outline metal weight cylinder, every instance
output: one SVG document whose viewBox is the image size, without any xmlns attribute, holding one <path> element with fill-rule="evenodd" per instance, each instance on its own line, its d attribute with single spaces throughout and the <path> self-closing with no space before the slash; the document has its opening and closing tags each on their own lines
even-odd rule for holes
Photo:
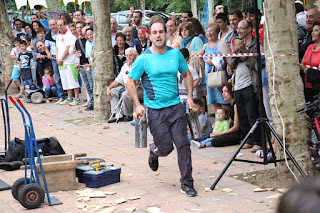
<svg viewBox="0 0 320 213">
<path fill-rule="evenodd" d="M 135 121 L 135 147 L 138 148 L 142 148 L 147 147 L 147 123 L 145 119 L 142 120 L 138 119 L 136 120 Z"/>
</svg>

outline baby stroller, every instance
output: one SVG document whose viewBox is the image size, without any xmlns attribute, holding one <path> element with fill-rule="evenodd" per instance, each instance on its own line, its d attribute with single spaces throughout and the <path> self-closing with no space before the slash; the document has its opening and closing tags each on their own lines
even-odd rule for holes
<svg viewBox="0 0 320 213">
<path fill-rule="evenodd" d="M 30 87 L 28 89 L 27 86 L 24 92 L 23 98 L 25 102 L 29 103 L 33 102 L 32 103 L 38 104 L 42 103 L 45 95 L 45 93 L 42 89 L 37 86 L 37 75 L 36 77 L 37 71 L 37 63 L 35 59 L 31 59 L 30 63 L 31 69 L 31 77 L 32 75 L 33 84 L 28 86 Z"/>
</svg>

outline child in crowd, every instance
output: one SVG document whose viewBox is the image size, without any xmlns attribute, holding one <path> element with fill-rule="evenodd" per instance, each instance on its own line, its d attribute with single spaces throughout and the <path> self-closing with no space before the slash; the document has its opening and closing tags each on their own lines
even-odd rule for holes
<svg viewBox="0 0 320 213">
<path fill-rule="evenodd" d="M 179 95 L 181 103 L 183 103 L 185 107 L 187 112 L 189 111 L 187 105 L 187 100 L 188 96 L 186 91 L 182 74 L 179 71 L 178 73 L 178 83 Z M 188 67 L 190 71 L 193 78 L 193 98 L 197 97 L 196 96 L 196 86 L 199 84 L 200 80 L 196 70 L 188 64 Z M 184 57 L 186 62 L 188 63 L 189 59 L 189 53 L 188 49 L 184 48 L 183 47 L 180 51 Z"/>
<path fill-rule="evenodd" d="M 30 45 L 31 45 L 31 39 L 27 34 L 27 37 L 26 35 L 24 39 L 27 43 L 27 49 L 25 49 L 29 52 L 32 52 L 32 49 Z"/>
<path fill-rule="evenodd" d="M 32 53 L 28 52 L 27 51 L 27 42 L 23 40 L 20 43 L 20 53 L 18 57 L 19 64 L 19 68 L 21 80 L 20 94 L 15 98 L 19 98 L 23 97 L 24 89 L 25 89 L 25 85 L 32 85 L 33 82 L 32 79 L 31 71 L 30 62 L 33 57 Z"/>
<path fill-rule="evenodd" d="M 19 88 L 21 87 L 20 79 L 19 68 L 19 64 L 17 60 L 20 52 L 20 44 L 21 40 L 19 38 L 15 38 L 14 40 L 14 44 L 15 46 L 11 51 L 10 55 L 12 60 L 13 60 L 13 66 L 12 75 L 11 77 L 12 79 Z M 18 93 L 18 95 L 16 97 L 20 96 L 20 93 Z"/>
<path fill-rule="evenodd" d="M 49 66 L 44 69 L 44 75 L 42 78 L 42 82 L 44 87 L 45 95 L 45 99 L 46 103 L 50 103 L 49 98 L 52 97 L 58 97 L 57 89 L 54 76 L 53 69 Z"/>
<path fill-rule="evenodd" d="M 203 109 L 203 103 L 200 99 L 196 99 L 196 98 L 192 101 L 194 102 L 193 106 L 192 111 L 195 111 L 199 121 L 201 133 L 202 133 L 202 137 L 198 139 L 204 140 L 210 137 L 210 133 L 212 132 L 212 128 L 210 120 L 208 119 L 206 115 L 201 113 Z M 189 135 L 188 134 L 189 140 L 191 140 L 191 136 Z"/>
<path fill-rule="evenodd" d="M 216 122 L 215 120 L 214 126 L 213 133 L 217 132 L 221 133 L 226 131 L 230 128 L 230 124 L 228 121 L 228 112 L 225 108 L 219 107 L 216 112 L 215 116 Z M 210 134 L 210 137 L 206 139 L 201 141 L 191 140 L 191 144 L 199 148 L 211 147 L 212 146 L 211 142 L 213 137 L 213 134 Z"/>
</svg>

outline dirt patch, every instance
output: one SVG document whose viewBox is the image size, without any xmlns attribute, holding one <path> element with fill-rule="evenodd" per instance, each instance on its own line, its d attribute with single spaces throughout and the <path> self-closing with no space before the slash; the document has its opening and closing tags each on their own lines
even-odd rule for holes
<svg viewBox="0 0 320 213">
<path fill-rule="evenodd" d="M 281 188 L 289 188 L 297 183 L 295 179 L 293 177 L 291 178 L 279 178 L 276 172 L 276 169 L 271 169 L 267 170 L 264 170 L 246 173 L 238 174 L 230 176 L 238 180 L 239 180 L 258 186 L 262 188 L 274 188 L 275 190 Z"/>
<path fill-rule="evenodd" d="M 76 119 L 66 120 L 64 121 L 78 126 L 97 125 L 97 126 L 100 125 L 107 124 L 107 120 L 95 120 L 94 117 L 89 117 L 85 118 L 80 118 Z"/>
</svg>

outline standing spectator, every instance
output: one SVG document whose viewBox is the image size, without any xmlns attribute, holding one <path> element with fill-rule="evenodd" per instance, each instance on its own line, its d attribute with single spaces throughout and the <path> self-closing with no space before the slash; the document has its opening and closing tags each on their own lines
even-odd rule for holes
<svg viewBox="0 0 320 213">
<path fill-rule="evenodd" d="M 84 35 L 83 32 L 84 23 L 82 22 L 77 22 L 76 24 L 76 28 L 78 32 L 79 36 L 79 37 L 76 41 L 75 46 L 76 44 L 76 52 L 77 50 L 76 56 L 80 58 L 80 69 L 82 77 L 82 79 L 84 82 L 89 99 L 88 98 L 88 103 L 87 107 L 85 111 L 93 110 L 94 108 L 93 86 L 93 78 L 92 73 L 90 70 L 86 70 L 83 66 L 89 64 L 89 62 L 87 58 L 86 57 L 86 48 L 85 50 L 87 40 Z"/>
<path fill-rule="evenodd" d="M 304 6 L 302 2 L 298 1 L 295 1 L 295 9 L 296 19 L 297 23 L 305 27 L 305 28 L 307 27 L 306 22 L 306 14 L 304 10 Z"/>
<path fill-rule="evenodd" d="M 65 20 L 59 19 L 57 23 L 58 28 L 61 33 L 57 36 L 56 43 L 56 51 L 57 63 L 59 66 L 62 85 L 64 90 L 67 90 L 68 98 L 59 104 L 63 105 L 68 104 L 72 106 L 80 104 L 79 93 L 79 88 L 80 86 L 78 82 L 78 73 L 75 69 L 75 65 L 73 64 L 75 55 L 73 54 L 69 54 L 69 49 L 72 44 L 71 41 L 74 41 L 74 37 L 68 29 L 67 31 Z M 74 90 L 75 98 L 76 99 L 72 100 L 72 90 Z"/>
<path fill-rule="evenodd" d="M 65 100 L 67 97 L 67 95 L 65 91 L 63 91 L 60 75 L 56 58 L 56 40 L 58 33 L 59 35 L 59 29 L 58 31 L 56 20 L 52 19 L 50 19 L 48 23 L 49 23 L 50 30 L 46 35 L 45 40 L 45 44 L 48 49 L 49 47 L 50 52 L 52 56 L 52 64 L 53 70 L 55 77 L 56 86 L 59 99 L 56 103 L 58 104 Z"/>
<path fill-rule="evenodd" d="M 35 5 L 34 8 L 35 9 L 34 12 L 35 13 L 38 15 L 39 19 L 45 19 L 46 21 L 47 17 L 46 14 L 43 12 L 48 12 L 46 10 L 42 11 L 42 6 L 40 5 Z"/>
<path fill-rule="evenodd" d="M 193 17 L 193 14 L 191 10 L 184 10 L 182 13 L 182 15 L 181 22 L 184 23 L 188 22 L 188 19 Z"/>
<path fill-rule="evenodd" d="M 49 31 L 49 27 L 45 26 L 47 25 L 42 24 L 39 17 L 37 14 L 32 14 L 31 17 L 31 21 L 32 23 L 36 21 L 38 21 L 40 24 L 41 22 L 41 26 L 39 24 L 39 27 L 44 27 L 46 30 L 47 31 Z"/>
<path fill-rule="evenodd" d="M 74 20 L 74 16 L 72 12 L 68 12 L 68 14 L 70 17 L 73 22 Z"/>
<path fill-rule="evenodd" d="M 83 10 L 79 9 L 77 9 L 75 13 L 75 16 L 76 22 L 82 22 L 80 21 L 84 22 L 85 20 L 85 14 Z"/>
<path fill-rule="evenodd" d="M 255 11 L 254 7 L 252 7 L 247 9 L 247 18 L 246 18 L 247 20 L 252 22 L 253 26 L 252 35 L 256 37 L 257 36 L 256 33 L 256 25 L 255 14 L 254 10 Z M 264 25 L 262 24 L 260 24 L 261 18 L 261 14 L 259 9 L 258 8 L 255 10 L 259 11 L 258 15 L 258 19 L 257 22 L 258 20 L 259 31 L 258 29 L 259 33 L 259 38 L 262 43 L 263 43 L 264 39 Z"/>
<path fill-rule="evenodd" d="M 42 82 L 44 86 L 45 96 L 45 101 L 46 103 L 50 103 L 49 99 L 47 98 L 54 97 L 58 97 L 57 90 L 55 82 L 54 75 L 53 71 L 51 67 L 46 67 L 44 70 L 44 76 L 42 78 Z"/>
<path fill-rule="evenodd" d="M 119 73 L 122 67 L 125 62 L 126 58 L 125 57 L 125 50 L 130 47 L 125 41 L 126 41 L 126 37 L 123 33 L 119 33 L 116 35 L 116 39 L 117 43 L 114 47 L 114 61 L 116 68 L 114 75 L 116 77 Z"/>
<path fill-rule="evenodd" d="M 170 20 L 174 21 L 177 27 L 178 32 L 179 30 L 180 21 L 179 17 L 174 15 L 175 16 L 170 16 L 169 19 Z"/>
<path fill-rule="evenodd" d="M 180 49 L 181 41 L 184 39 L 179 35 L 179 31 L 177 30 L 178 26 L 175 24 L 177 23 L 172 20 L 168 20 L 166 24 L 167 30 L 168 32 L 167 37 L 168 39 L 166 45 L 173 48 L 178 49 Z"/>
<path fill-rule="evenodd" d="M 14 40 L 14 44 L 15 46 L 11 51 L 10 56 L 13 61 L 13 67 L 11 79 L 12 77 L 12 79 L 19 88 L 21 87 L 20 77 L 19 68 L 19 64 L 17 60 L 20 53 L 20 44 L 21 40 L 19 38 L 15 38 Z M 20 98 L 20 92 L 17 96 L 17 97 L 19 96 Z"/>
<path fill-rule="evenodd" d="M 189 22 L 193 25 L 195 32 L 195 36 L 197 36 L 202 40 L 203 44 L 207 43 L 208 41 L 205 37 L 205 33 L 201 24 L 198 19 L 194 18 L 189 18 L 188 21 Z"/>
<path fill-rule="evenodd" d="M 116 37 L 117 33 L 121 32 L 122 31 L 118 30 L 118 26 L 117 22 L 115 18 L 110 18 L 111 29 L 111 33 L 112 47 L 113 47 L 117 44 L 116 41 Z"/>
<path fill-rule="evenodd" d="M 183 23 L 180 28 L 180 32 L 179 33 L 182 38 L 183 38 L 180 48 L 186 48 L 190 51 L 188 52 L 194 51 L 198 51 L 203 48 L 203 43 L 201 39 L 199 37 L 195 36 L 195 30 L 192 24 L 187 22 L 188 23 Z"/>
<path fill-rule="evenodd" d="M 68 13 L 62 13 L 60 16 L 61 19 L 65 21 L 66 25 L 66 29 L 69 29 L 69 26 L 68 25 L 73 23 L 73 20 L 71 18 Z"/>
<path fill-rule="evenodd" d="M 26 35 L 28 35 L 30 38 L 32 34 L 32 25 L 28 23 L 26 23 L 24 27 L 24 28 Z"/>
<path fill-rule="evenodd" d="M 257 72 L 255 69 L 256 59 L 253 57 L 246 57 L 242 58 L 231 58 L 229 62 L 231 70 L 234 70 L 234 95 L 240 122 L 240 127 L 246 135 L 259 117 L 258 106 L 258 101 L 256 95 L 258 84 L 258 77 Z M 256 38 L 252 34 L 252 30 L 253 26 L 251 21 L 243 20 L 239 22 L 237 30 L 241 39 L 242 40 L 233 38 L 231 44 L 231 53 L 252 53 L 257 52 L 257 45 Z M 252 146 L 251 152 L 255 153 L 256 151 L 261 150 L 261 143 L 260 130 L 258 127 L 252 136 L 252 141 L 248 141 L 242 148 L 251 148 Z"/>
<path fill-rule="evenodd" d="M 93 28 L 93 22 L 91 18 L 87 18 L 86 20 L 85 18 L 85 25 Z"/>
<path fill-rule="evenodd" d="M 137 50 L 138 54 L 141 54 L 142 50 L 141 45 L 138 39 L 137 38 L 133 38 L 132 35 L 133 32 L 131 27 L 127 26 L 124 28 L 123 29 L 123 34 L 127 35 L 126 36 L 126 43 L 131 47 L 135 48 Z"/>
<path fill-rule="evenodd" d="M 126 23 L 130 24 L 131 21 L 133 21 L 133 15 L 135 11 L 135 7 L 134 6 L 130 6 L 130 11 L 128 17 L 127 15 Z"/>
<path fill-rule="evenodd" d="M 136 25 L 132 27 L 133 33 L 133 38 L 138 38 L 138 37 L 137 33 L 138 34 L 137 30 L 142 24 L 142 18 L 143 14 L 139 11 L 135 11 L 133 15 L 133 24 Z"/>
<path fill-rule="evenodd" d="M 225 70 L 226 68 L 225 63 L 223 58 L 219 57 L 211 58 L 213 57 L 204 57 L 203 60 L 199 58 L 203 66 L 205 61 L 205 70 L 207 90 L 207 103 L 213 105 L 214 113 L 216 113 L 217 109 L 222 106 L 220 105 L 225 105 L 229 104 L 228 102 L 224 100 L 222 95 L 221 88 L 209 88 L 208 85 L 207 78 L 207 74 L 214 71 L 213 68 L 215 67 L 217 71 L 220 70 Z M 207 38 L 209 39 L 209 43 L 204 50 L 204 54 L 206 55 L 217 54 L 226 54 L 230 53 L 230 52 L 227 45 L 225 41 L 221 40 L 218 39 L 218 35 L 220 31 L 219 25 L 216 23 L 209 23 L 207 26 Z M 223 107 L 227 108 L 227 106 Z"/>
<path fill-rule="evenodd" d="M 27 34 L 26 35 L 25 29 L 22 28 L 22 23 L 20 19 L 15 19 L 14 22 L 15 29 L 13 30 L 12 31 L 12 32 L 14 36 L 14 38 L 20 38 L 21 40 L 24 39 Z"/>
<path fill-rule="evenodd" d="M 229 27 L 228 24 L 228 19 L 227 15 L 223 13 L 218 13 L 216 17 L 216 22 L 219 26 L 220 30 L 218 37 L 221 40 L 225 41 L 228 44 L 226 45 L 230 45 L 232 37 L 233 31 L 232 27 Z"/>
<path fill-rule="evenodd" d="M 232 9 L 229 13 L 229 15 L 228 16 L 231 28 L 233 29 L 232 38 L 239 38 L 236 28 L 237 28 L 238 24 L 243 18 L 242 12 L 240 10 L 236 9 Z"/>
<path fill-rule="evenodd" d="M 151 43 L 149 39 L 149 31 L 147 26 L 143 25 L 138 28 L 138 38 L 140 42 L 141 48 L 142 49 L 141 52 L 144 52 L 149 46 L 150 48 Z"/>
<path fill-rule="evenodd" d="M 35 45 L 37 41 L 39 41 L 40 40 L 38 36 L 37 35 L 39 29 L 44 29 L 43 25 L 39 22 L 41 21 L 35 21 L 33 22 L 32 23 L 32 33 L 31 40 L 32 38 L 31 45 L 31 46 L 34 52 L 37 53 L 36 45 Z"/>
</svg>

